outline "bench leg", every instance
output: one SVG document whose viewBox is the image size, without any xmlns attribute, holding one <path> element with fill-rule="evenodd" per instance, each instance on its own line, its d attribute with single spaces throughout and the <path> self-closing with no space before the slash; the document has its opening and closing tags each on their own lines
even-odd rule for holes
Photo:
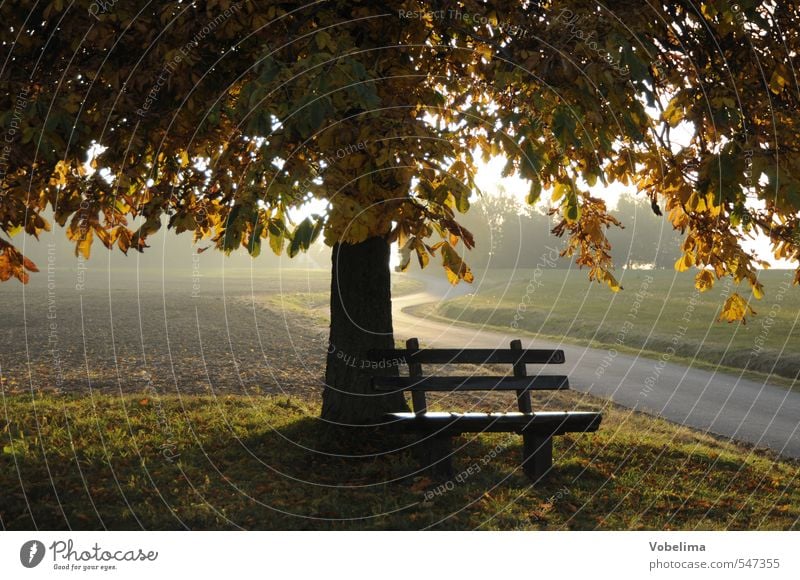
<svg viewBox="0 0 800 580">
<path fill-rule="evenodd" d="M 533 434 L 523 434 L 523 469 L 527 476 L 534 480 L 538 480 L 547 474 L 552 467 L 552 437 L 537 436 Z"/>
<path fill-rule="evenodd" d="M 433 478 L 445 480 L 454 477 L 454 471 L 452 465 L 452 451 L 451 436 L 439 435 L 430 437 L 420 444 L 420 459 L 421 467 L 430 474 Z"/>
</svg>

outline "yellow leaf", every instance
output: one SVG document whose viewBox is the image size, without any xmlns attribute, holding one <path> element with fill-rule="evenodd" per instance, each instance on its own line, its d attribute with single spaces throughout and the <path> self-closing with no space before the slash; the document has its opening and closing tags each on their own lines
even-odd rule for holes
<svg viewBox="0 0 800 580">
<path fill-rule="evenodd" d="M 726 300 L 719 318 L 719 321 L 725 320 L 730 323 L 740 321 L 744 324 L 746 324 L 746 316 L 750 314 L 757 314 L 749 305 L 745 299 L 741 297 L 738 293 L 734 293 Z"/>
<path fill-rule="evenodd" d="M 686 203 L 687 208 L 691 211 L 698 212 L 706 211 L 707 207 L 706 202 L 704 197 L 699 195 L 695 192 L 693 192 Z"/>
<path fill-rule="evenodd" d="M 779 70 L 775 70 L 772 74 L 769 84 L 770 89 L 775 95 L 780 94 L 783 90 L 787 83 L 786 79 L 784 78 Z"/>
<path fill-rule="evenodd" d="M 570 189 L 569 185 L 559 182 L 555 184 L 551 198 L 551 201 L 554 202 L 560 199 L 564 196 L 570 194 Z"/>
<path fill-rule="evenodd" d="M 491 60 L 492 55 L 492 51 L 490 46 L 483 44 L 479 44 L 475 49 L 478 54 L 482 57 L 487 60 Z"/>
<path fill-rule="evenodd" d="M 687 252 L 680 258 L 676 262 L 674 267 L 677 271 L 682 272 L 687 270 L 694 265 L 694 258 L 692 254 Z"/>
<path fill-rule="evenodd" d="M 670 102 L 662 115 L 662 120 L 668 123 L 671 127 L 675 128 L 683 119 L 684 111 L 680 103 L 680 98 L 676 95 Z"/>
<path fill-rule="evenodd" d="M 710 270 L 703 270 L 697 274 L 695 278 L 695 286 L 700 292 L 704 292 L 712 288 L 714 283 L 714 276 Z"/>
<path fill-rule="evenodd" d="M 609 272 L 605 272 L 603 275 L 604 280 L 612 291 L 616 293 L 620 291 L 622 287 L 613 275 Z"/>
<path fill-rule="evenodd" d="M 82 234 L 77 241 L 75 252 L 75 256 L 83 255 L 85 259 L 90 259 L 90 253 L 93 236 L 93 230 L 87 228 Z"/>
<path fill-rule="evenodd" d="M 449 280 L 451 284 L 455 285 L 462 279 L 469 283 L 473 281 L 474 277 L 468 266 L 458 254 L 448 243 L 444 242 L 441 247 L 442 249 L 442 257 L 443 265 L 446 271 Z"/>
</svg>

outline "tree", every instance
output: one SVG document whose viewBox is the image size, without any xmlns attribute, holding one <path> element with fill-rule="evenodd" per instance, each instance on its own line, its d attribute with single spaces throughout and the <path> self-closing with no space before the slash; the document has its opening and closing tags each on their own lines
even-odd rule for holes
<svg viewBox="0 0 800 580">
<path fill-rule="evenodd" d="M 625 263 L 627 268 L 650 267 L 661 269 L 671 268 L 682 255 L 681 246 L 685 240 L 680 233 L 652 212 L 649 203 L 642 203 L 641 199 L 628 195 L 621 195 L 614 215 L 626 226 L 609 231 L 608 238 L 613 249 L 612 254 L 616 262 Z"/>
<path fill-rule="evenodd" d="M 530 180 L 529 204 L 546 191 L 555 205 L 555 234 L 566 238 L 562 253 L 588 269 L 588 276 L 617 290 L 605 230 L 619 223 L 587 188 L 616 181 L 636 188 L 685 235 L 678 270 L 697 268 L 697 286 L 707 288 L 724 275 L 749 284 L 758 298 L 757 259 L 740 247 L 744 235 L 765 233 L 778 256 L 797 261 L 799 188 L 797 59 L 799 30 L 797 3 L 747 0 L 588 3 L 575 1 L 339 1 L 295 2 L 218 0 L 134 2 L 52 0 L 29 6 L 7 1 L 0 6 L 6 56 L 1 74 L 4 137 L 0 205 L 0 278 L 25 280 L 36 268 L 10 241 L 20 230 L 33 236 L 50 226 L 41 215 L 49 206 L 80 254 L 88 255 L 95 238 L 106 247 L 142 251 L 165 217 L 176 234 L 187 231 L 227 252 L 242 246 L 257 257 L 265 240 L 272 251 L 298 254 L 320 236 L 332 247 L 331 352 L 328 362 L 322 417 L 336 422 L 364 423 L 405 405 L 399 395 L 373 396 L 364 374 L 344 361 L 363 360 L 367 348 L 392 346 L 388 250 L 394 240 L 423 267 L 435 256 L 453 283 L 473 277 L 461 254 L 474 243 L 456 217 L 469 209 L 477 156 L 505 155 L 506 171 Z M 327 211 L 291 225 L 286 212 L 315 198 L 327 201 Z M 724 318 L 736 322 L 750 312 L 749 302 L 735 292 L 724 305 Z"/>
<path fill-rule="evenodd" d="M 540 208 L 533 208 L 506 191 L 503 186 L 499 186 L 495 194 L 482 196 L 472 203 L 470 211 L 459 219 L 459 223 L 474 235 L 475 247 L 469 254 L 469 261 L 472 268 L 499 268 L 503 269 L 534 268 L 540 260 L 541 248 L 556 245 L 556 239 L 550 232 L 553 226 L 551 217 L 547 216 Z"/>
</svg>

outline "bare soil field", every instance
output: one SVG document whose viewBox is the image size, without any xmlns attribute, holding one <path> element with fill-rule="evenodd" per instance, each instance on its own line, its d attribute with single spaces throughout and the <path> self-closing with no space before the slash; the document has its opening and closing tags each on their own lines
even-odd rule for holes
<svg viewBox="0 0 800 580">
<path fill-rule="evenodd" d="M 305 294 L 319 294 L 327 289 L 328 279 L 320 273 L 302 272 L 258 279 L 253 286 L 249 278 L 203 279 L 171 279 L 163 286 L 158 283 L 116 285 L 110 289 L 99 283 L 78 291 L 65 275 L 58 277 L 50 289 L 45 282 L 27 287 L 4 285 L 0 289 L 0 366 L 4 390 L 11 393 L 31 390 L 73 393 L 90 391 L 136 393 L 154 389 L 163 394 L 285 394 L 315 396 L 323 373 L 327 332 L 324 326 L 279 309 L 282 294 L 296 302 Z"/>
</svg>

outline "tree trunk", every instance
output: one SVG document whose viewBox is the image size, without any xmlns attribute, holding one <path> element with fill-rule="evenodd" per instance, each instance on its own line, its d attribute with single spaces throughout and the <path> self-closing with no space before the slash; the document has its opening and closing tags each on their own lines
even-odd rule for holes
<svg viewBox="0 0 800 580">
<path fill-rule="evenodd" d="M 326 367 L 325 388 L 323 394 L 322 418 L 337 425 L 373 425 L 381 423 L 383 413 L 409 410 L 402 393 L 376 394 L 371 390 L 370 377 L 374 375 L 398 375 L 397 365 L 388 365 L 384 368 L 372 368 L 366 351 L 379 348 L 394 348 L 391 305 L 390 270 L 389 266 L 390 246 L 382 237 L 373 237 L 357 244 L 337 244 L 333 247 L 330 310 L 330 336 Z"/>
</svg>

